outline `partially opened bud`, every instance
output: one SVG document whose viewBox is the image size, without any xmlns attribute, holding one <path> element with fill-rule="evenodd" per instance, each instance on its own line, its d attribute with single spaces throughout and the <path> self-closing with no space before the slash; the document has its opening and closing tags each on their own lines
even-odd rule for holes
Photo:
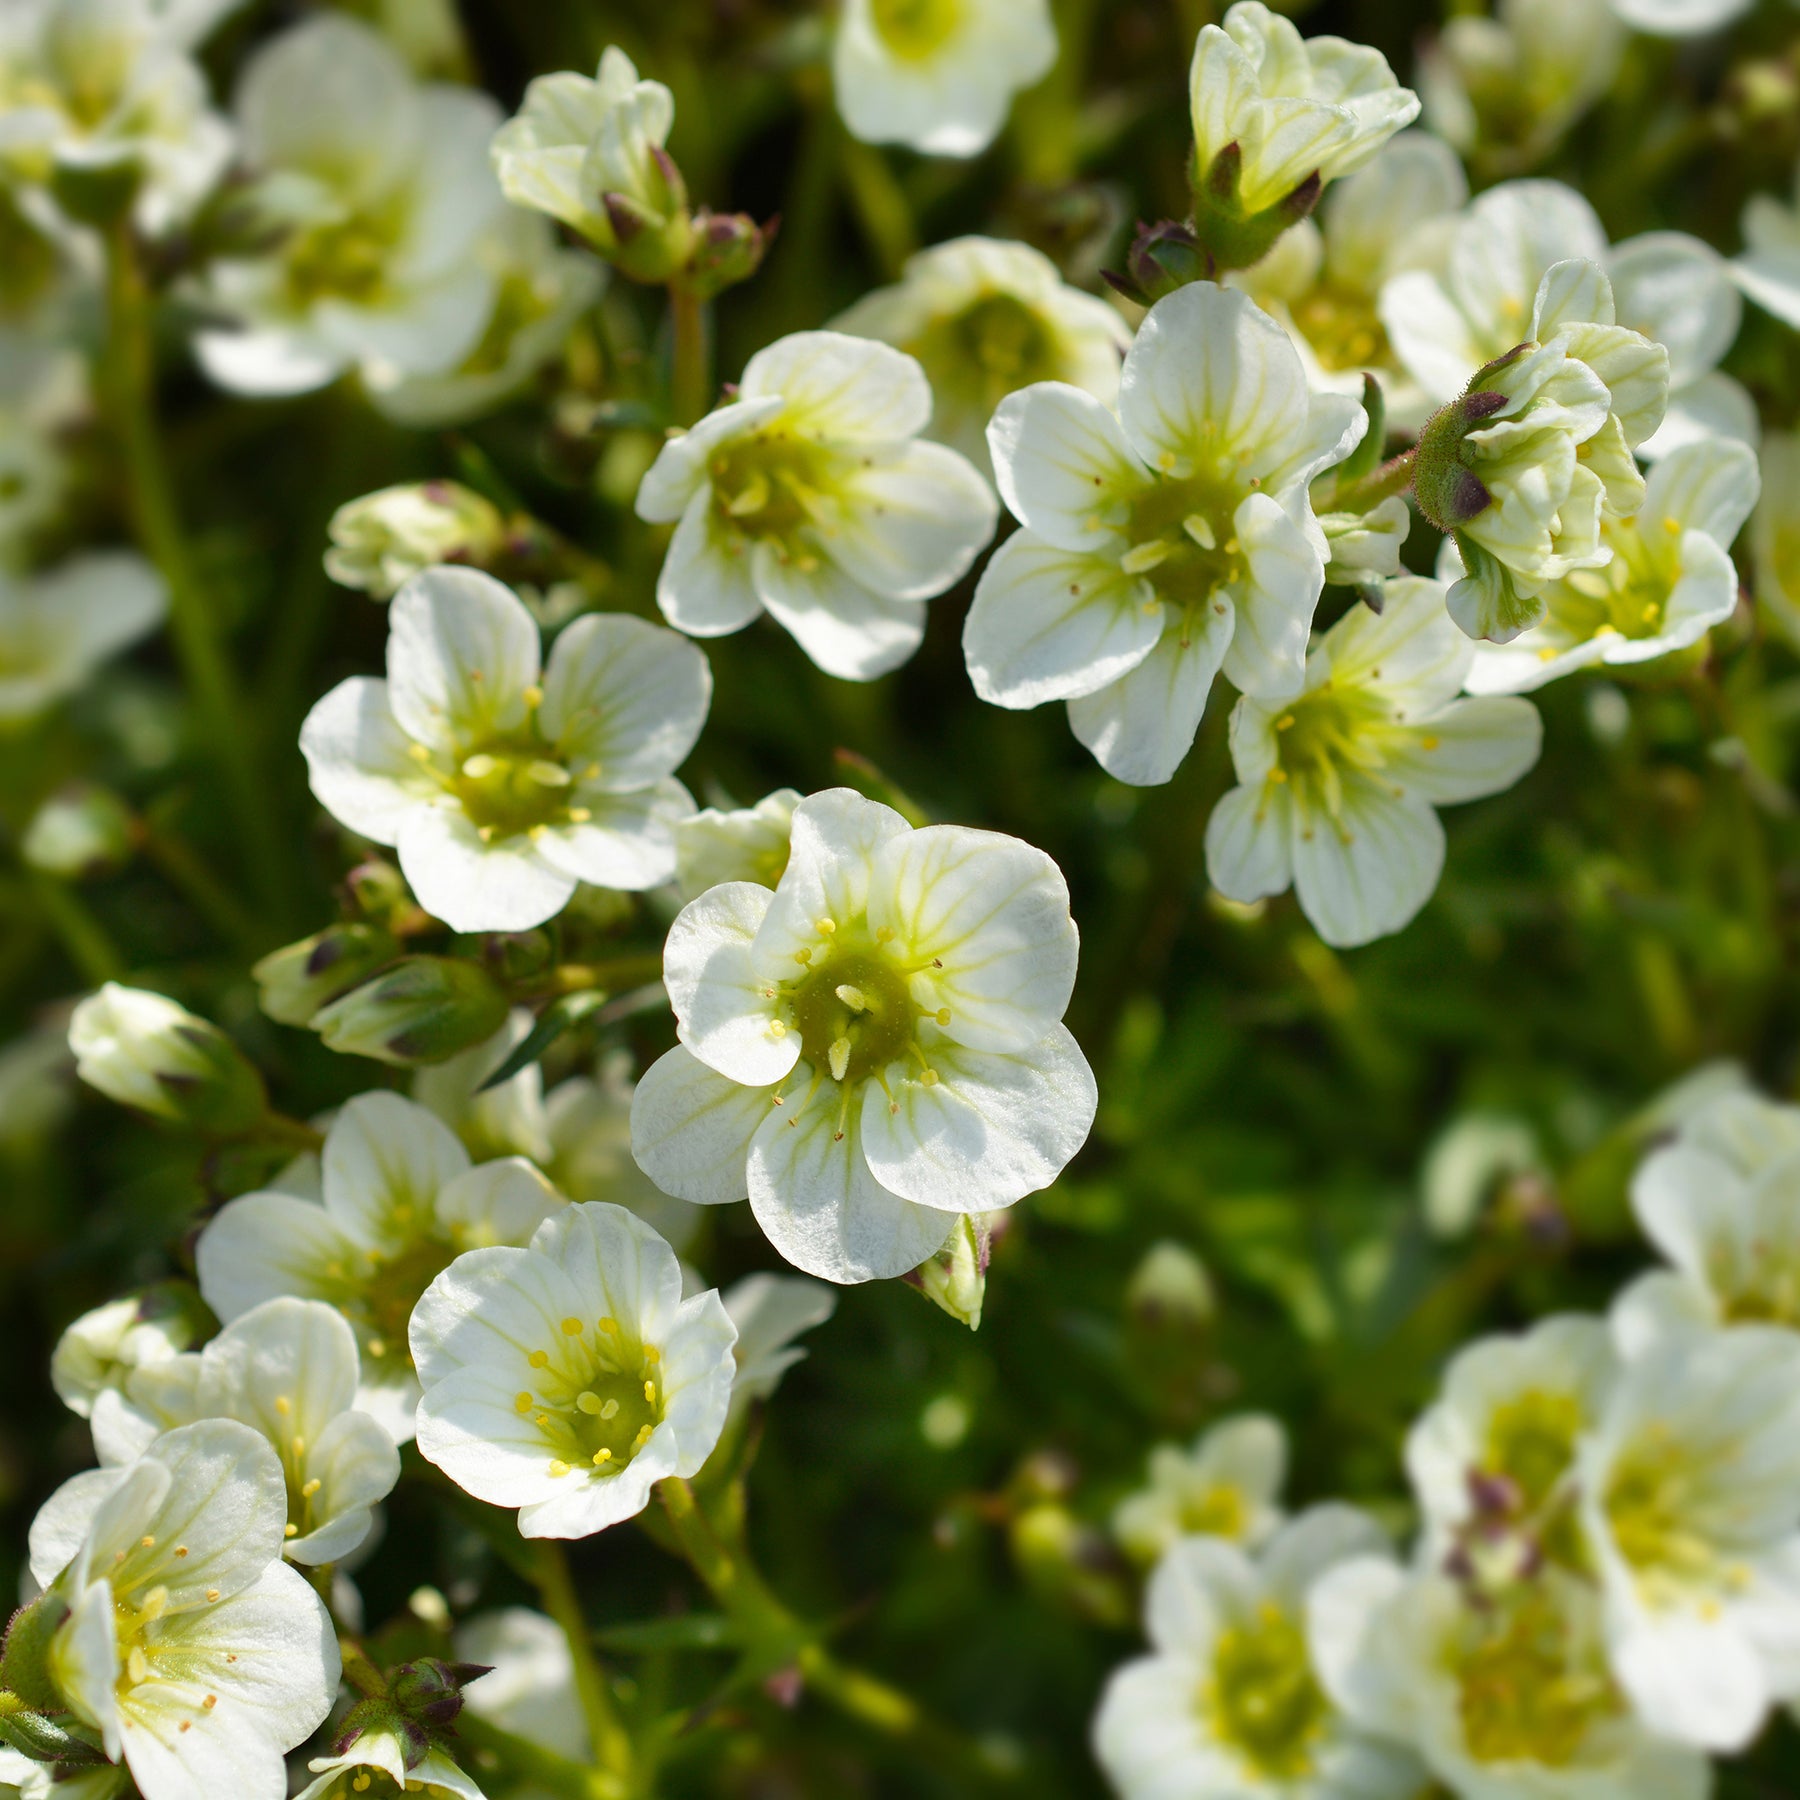
<svg viewBox="0 0 1800 1800">
<path fill-rule="evenodd" d="M 20 847 L 25 861 L 36 870 L 68 880 L 90 879 L 119 871 L 130 859 L 137 844 L 137 823 L 127 804 L 109 789 L 90 783 L 77 783 L 58 791 L 38 809 L 27 828 Z"/>
<path fill-rule="evenodd" d="M 966 1214 L 958 1218 L 944 1246 L 936 1256 L 903 1278 L 910 1284 L 917 1287 L 940 1308 L 975 1331 L 979 1328 L 985 1295 L 985 1285 L 990 1247 L 990 1234 L 983 1218 Z"/>
<path fill-rule="evenodd" d="M 268 954 L 251 969 L 259 988 L 262 1011 L 277 1022 L 307 1027 L 322 1008 L 347 993 L 399 957 L 398 941 L 381 926 L 346 922 Z"/>
<path fill-rule="evenodd" d="M 246 1131 L 264 1115 L 267 1100 L 260 1075 L 222 1031 L 159 994 L 109 983 L 75 1009 L 68 1036 L 81 1079 L 116 1101 L 170 1121 L 213 1132 Z"/>
<path fill-rule="evenodd" d="M 492 1036 L 506 1020 L 510 1006 L 505 992 L 477 963 L 455 958 L 410 956 L 317 1013 L 311 1022 L 328 1046 L 339 1053 L 361 1055 L 401 1066 L 438 1063 Z"/>
</svg>

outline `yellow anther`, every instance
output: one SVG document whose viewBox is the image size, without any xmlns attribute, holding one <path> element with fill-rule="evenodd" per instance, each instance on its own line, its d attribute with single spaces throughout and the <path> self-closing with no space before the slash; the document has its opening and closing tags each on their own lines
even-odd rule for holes
<svg viewBox="0 0 1800 1800">
<path fill-rule="evenodd" d="M 148 1679 L 149 1671 L 148 1661 L 142 1648 L 138 1646 L 132 1646 L 127 1659 L 127 1671 L 130 1682 L 141 1683 Z"/>
<path fill-rule="evenodd" d="M 548 1465 L 548 1474 L 555 1479 L 560 1479 L 567 1476 L 570 1472 L 570 1465 L 559 1459 L 553 1459 Z"/>
<path fill-rule="evenodd" d="M 1212 551 L 1217 548 L 1217 539 L 1211 523 L 1202 515 L 1197 513 L 1188 516 L 1184 521 L 1184 529 L 1188 536 L 1203 550 Z"/>
<path fill-rule="evenodd" d="M 291 1522 L 286 1525 L 284 1533 L 287 1538 L 291 1539 L 299 1536 L 299 1528 L 297 1524 Z"/>
<path fill-rule="evenodd" d="M 619 1335 L 620 1328 L 616 1320 L 609 1315 L 598 1320 L 598 1329 L 610 1337 Z"/>
<path fill-rule="evenodd" d="M 592 1462 L 594 1466 L 601 1466 L 611 1459 L 612 1453 L 609 1448 L 603 1447 L 594 1452 Z"/>
<path fill-rule="evenodd" d="M 579 1318 L 567 1317 L 561 1321 L 561 1329 L 564 1334 L 571 1337 L 579 1336 L 584 1328 Z"/>
<path fill-rule="evenodd" d="M 478 752 L 465 759 L 461 766 L 461 774 L 470 780 L 481 781 L 494 775 L 502 766 L 500 760 L 489 753 Z"/>
<path fill-rule="evenodd" d="M 291 1439 L 292 1454 L 297 1458 L 303 1457 L 305 1453 L 305 1439 L 297 1435 Z"/>
<path fill-rule="evenodd" d="M 661 1353 L 659 1348 L 653 1345 L 644 1345 L 642 1353 L 644 1361 L 647 1365 L 655 1366 L 661 1359 Z"/>
<path fill-rule="evenodd" d="M 217 1602 L 221 1596 L 221 1590 L 216 1587 L 209 1587 L 206 1591 L 206 1599 L 210 1602 Z"/>
<path fill-rule="evenodd" d="M 939 1084 L 940 1077 L 935 1070 L 928 1068 L 923 1071 L 921 1078 L 922 1083 L 928 1087 L 933 1087 Z"/>
<path fill-rule="evenodd" d="M 583 807 L 569 808 L 568 817 L 571 823 L 578 824 L 584 824 L 591 821 L 593 815 L 590 809 Z"/>
<path fill-rule="evenodd" d="M 547 827 L 541 823 L 530 826 L 527 831 L 528 838 L 534 842 L 541 841 L 547 834 Z"/>
<path fill-rule="evenodd" d="M 1279 767 L 1269 769 L 1266 779 L 1269 783 L 1277 785 L 1285 784 L 1289 778 L 1287 772 Z"/>
<path fill-rule="evenodd" d="M 895 935 L 894 929 L 890 926 L 881 926 L 876 933 L 876 941 L 881 944 L 886 944 L 892 941 Z"/>
<path fill-rule="evenodd" d="M 421 763 L 429 762 L 431 753 L 426 745 L 415 742 L 408 745 L 407 753 L 411 759 Z"/>
<path fill-rule="evenodd" d="M 528 1361 L 531 1366 L 538 1369 L 547 1368 L 549 1361 L 549 1355 L 540 1349 L 529 1354 Z"/>
<path fill-rule="evenodd" d="M 942 1007 L 933 1015 L 937 1024 L 941 1027 L 947 1027 L 951 1021 L 951 1010 L 947 1007 Z"/>
<path fill-rule="evenodd" d="M 845 1079 L 852 1047 L 849 1037 L 840 1036 L 829 1047 L 827 1055 L 831 1074 L 834 1080 L 841 1082 Z"/>
<path fill-rule="evenodd" d="M 1292 729 L 1296 723 L 1295 715 L 1287 712 L 1276 721 L 1276 730 L 1282 732 Z"/>
<path fill-rule="evenodd" d="M 140 1538 L 140 1547 L 146 1549 L 150 1549 L 155 1547 L 156 1539 L 152 1536 L 147 1536 Z"/>
<path fill-rule="evenodd" d="M 1663 528 L 1670 536 L 1679 536 L 1683 529 L 1680 521 L 1672 516 L 1665 516 L 1662 522 Z"/>
<path fill-rule="evenodd" d="M 1434 750 L 1440 747 L 1441 739 L 1434 735 L 1425 735 L 1420 740 L 1422 748 L 1428 751 Z"/>
<path fill-rule="evenodd" d="M 284 1395 L 277 1398 L 275 1404 L 276 1411 L 283 1417 L 288 1416 L 291 1411 L 291 1400 Z"/>
<path fill-rule="evenodd" d="M 837 926 L 836 921 L 828 917 L 822 917 L 815 922 L 816 928 L 821 934 L 828 937 L 835 933 Z"/>
<path fill-rule="evenodd" d="M 478 838 L 484 843 L 492 842 L 496 835 L 495 828 L 490 825 L 483 825 L 477 828 Z"/>
<path fill-rule="evenodd" d="M 653 1380 L 646 1380 L 643 1385 L 644 1399 L 652 1405 L 655 1401 L 655 1386 Z"/>
<path fill-rule="evenodd" d="M 205 1710 L 210 1711 L 216 1707 L 217 1703 L 217 1696 L 214 1694 L 207 1694 L 202 1701 L 202 1705 Z"/>
<path fill-rule="evenodd" d="M 804 947 L 794 953 L 794 960 L 803 966 L 808 964 L 812 961 L 813 952 L 810 947 Z"/>
<path fill-rule="evenodd" d="M 189 1553 L 189 1548 L 185 1545 L 177 1545 L 173 1553 L 177 1559 L 184 1559 Z"/>
<path fill-rule="evenodd" d="M 870 1003 L 861 990 L 851 984 L 840 984 L 835 989 L 836 997 L 853 1012 L 859 1014 L 869 1010 Z"/>
<path fill-rule="evenodd" d="M 515 1398 L 515 1410 L 521 1417 L 532 1411 L 533 1401 L 531 1394 L 525 1391 L 520 1391 Z"/>
<path fill-rule="evenodd" d="M 578 1409 L 585 1414 L 592 1416 L 600 1414 L 602 1410 L 602 1403 L 593 1392 L 584 1390 L 577 1396 L 576 1403 Z"/>
<path fill-rule="evenodd" d="M 534 1422 L 537 1426 L 543 1427 L 548 1426 L 550 1422 L 549 1415 L 543 1412 L 539 1412 L 535 1417 Z"/>
<path fill-rule="evenodd" d="M 527 773 L 534 782 L 547 787 L 563 787 L 571 784 L 572 776 L 564 766 L 546 759 L 540 759 L 529 764 Z"/>
<path fill-rule="evenodd" d="M 542 687 L 536 684 L 530 684 L 523 691 L 523 698 L 528 706 L 534 708 L 541 706 L 544 696 Z"/>
<path fill-rule="evenodd" d="M 788 1028 L 783 1021 L 777 1019 L 770 1022 L 769 1028 L 769 1035 L 778 1041 L 784 1038 L 787 1034 Z"/>
<path fill-rule="evenodd" d="M 1163 540 L 1156 540 L 1135 546 L 1120 559 L 1120 566 L 1123 572 L 1129 575 L 1137 575 L 1150 572 L 1167 560 L 1173 549 L 1172 545 Z"/>
</svg>

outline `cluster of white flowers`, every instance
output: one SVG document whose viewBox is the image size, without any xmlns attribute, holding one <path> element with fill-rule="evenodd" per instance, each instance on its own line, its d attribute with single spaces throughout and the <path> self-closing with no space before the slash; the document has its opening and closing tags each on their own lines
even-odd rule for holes
<svg viewBox="0 0 1800 1800">
<path fill-rule="evenodd" d="M 1250 1417 L 1216 1426 L 1189 1457 L 1168 1446 L 1152 1455 L 1150 1488 L 1120 1506 L 1114 1527 L 1133 1554 L 1155 1563 L 1145 1602 L 1153 1655 L 1115 1675 L 1094 1728 L 1097 1751 L 1121 1796 L 1408 1797 L 1435 1781 L 1461 1800 L 1698 1800 L 1711 1791 L 1710 1756 L 1744 1749 L 1774 1709 L 1800 1696 L 1800 1111 L 1733 1091 L 1703 1106 L 1639 1170 L 1631 1195 L 1640 1224 L 1669 1264 L 1627 1285 L 1605 1319 L 1565 1314 L 1460 1351 L 1407 1441 L 1405 1460 L 1422 1526 L 1409 1561 L 1365 1515 L 1324 1504 L 1283 1525 L 1273 1507 L 1283 1468 L 1283 1438 L 1272 1422 Z"/>
</svg>

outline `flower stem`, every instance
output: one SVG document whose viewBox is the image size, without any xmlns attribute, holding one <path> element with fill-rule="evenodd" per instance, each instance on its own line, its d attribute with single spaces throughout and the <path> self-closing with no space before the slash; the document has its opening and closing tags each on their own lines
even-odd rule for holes
<svg viewBox="0 0 1800 1800">
<path fill-rule="evenodd" d="M 143 850 L 175 887 L 179 888 L 223 935 L 234 939 L 253 954 L 259 954 L 266 944 L 267 932 L 182 839 L 152 825 L 145 831 Z"/>
<path fill-rule="evenodd" d="M 596 1785 L 605 1777 L 526 1738 L 507 1731 L 465 1706 L 457 1718 L 456 1731 L 458 1738 L 499 1758 L 508 1771 L 530 1783 L 577 1800 L 586 1800 L 600 1791 Z"/>
<path fill-rule="evenodd" d="M 33 871 L 27 876 L 39 907 L 83 979 L 90 986 L 97 987 L 107 981 L 123 978 L 128 966 L 124 956 L 77 890 L 53 877 Z"/>
<path fill-rule="evenodd" d="M 668 290 L 672 334 L 671 410 L 673 422 L 684 427 L 693 424 L 709 410 L 712 394 L 711 346 L 704 304 L 699 295 L 679 280 L 670 283 Z"/>
<path fill-rule="evenodd" d="M 837 153 L 846 193 L 884 280 L 897 280 L 906 262 L 918 247 L 917 234 L 907 197 L 881 150 L 852 138 L 846 130 L 840 134 Z"/>
<path fill-rule="evenodd" d="M 1413 482 L 1418 453 L 1416 446 L 1380 465 L 1360 480 L 1338 490 L 1326 503 L 1330 511 L 1367 512 L 1393 496 L 1406 492 Z"/>
<path fill-rule="evenodd" d="M 288 897 L 280 873 L 282 856 L 275 818 L 256 770 L 252 735 L 241 713 L 232 674 L 219 643 L 179 515 L 155 421 L 148 292 L 126 223 L 109 234 L 106 262 L 108 317 L 104 384 L 127 475 L 129 505 L 140 542 L 165 579 L 169 595 L 171 634 L 186 683 L 198 706 L 242 837 L 255 865 L 265 896 L 280 910 Z"/>
<path fill-rule="evenodd" d="M 577 1692 L 588 1727 L 599 1772 L 607 1779 L 604 1786 L 595 1782 L 595 1795 L 620 1800 L 630 1793 L 634 1752 L 631 1740 L 617 1714 L 608 1680 L 595 1652 L 591 1633 L 572 1580 L 567 1555 L 560 1542 L 544 1539 L 535 1544 L 536 1583 L 545 1609 L 563 1631 L 571 1653 Z"/>
</svg>

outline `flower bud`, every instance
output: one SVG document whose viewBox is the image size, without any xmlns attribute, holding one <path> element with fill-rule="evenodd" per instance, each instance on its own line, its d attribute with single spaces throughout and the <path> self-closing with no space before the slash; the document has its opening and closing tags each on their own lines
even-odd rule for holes
<svg viewBox="0 0 1800 1800">
<path fill-rule="evenodd" d="M 1322 177 L 1316 169 L 1274 203 L 1249 212 L 1244 209 L 1241 191 L 1243 159 L 1240 145 L 1235 141 L 1225 145 L 1203 169 L 1197 163 L 1193 169 L 1194 235 L 1214 272 L 1246 269 L 1263 260 L 1286 231 L 1314 212 L 1323 191 Z"/>
<path fill-rule="evenodd" d="M 355 907 L 370 919 L 384 921 L 392 926 L 396 917 L 418 911 L 405 879 L 395 865 L 378 856 L 371 856 L 351 870 L 345 878 L 345 887 Z"/>
<path fill-rule="evenodd" d="M 109 983 L 75 1008 L 68 1036 L 80 1078 L 112 1099 L 149 1114 L 205 1131 L 224 1133 L 251 1129 L 266 1111 L 266 1095 L 260 1075 L 224 1032 L 159 994 Z"/>
<path fill-rule="evenodd" d="M 332 542 L 324 557 L 325 571 L 339 584 L 364 591 L 377 599 L 388 599 L 415 573 L 446 562 L 486 567 L 504 547 L 508 533 L 503 515 L 487 499 L 458 483 L 442 480 L 386 488 L 347 502 L 336 510 L 328 526 Z"/>
<path fill-rule="evenodd" d="M 1217 1309 L 1216 1292 L 1204 1264 L 1190 1249 L 1170 1239 L 1154 1243 L 1138 1265 L 1127 1286 L 1125 1298 L 1128 1313 L 1135 1322 L 1147 1328 L 1203 1331 L 1213 1323 Z"/>
<path fill-rule="evenodd" d="M 1141 223 L 1128 253 L 1124 272 L 1105 271 L 1105 280 L 1138 305 L 1149 306 L 1182 286 L 1211 277 L 1206 251 L 1189 225 L 1167 220 L 1153 226 Z"/>
<path fill-rule="evenodd" d="M 695 247 L 684 280 L 701 299 L 711 299 L 728 288 L 750 279 L 758 271 L 777 232 L 778 220 L 761 227 L 746 214 L 718 215 L 703 210 L 696 218 Z"/>
<path fill-rule="evenodd" d="M 1479 372 L 1463 395 L 1446 406 L 1428 422 L 1418 442 L 1413 491 L 1426 520 L 1447 535 L 1481 514 L 1492 502 L 1492 493 L 1463 459 L 1462 446 L 1469 435 L 1511 404 L 1508 395 L 1479 385 L 1489 375 L 1499 372 L 1530 347 L 1523 346 Z"/>
<path fill-rule="evenodd" d="M 481 961 L 499 982 L 511 984 L 532 982 L 547 975 L 555 966 L 557 953 L 553 935 L 543 927 L 527 931 L 490 933 L 472 942 L 478 947 Z"/>
<path fill-rule="evenodd" d="M 170 1280 L 108 1302 L 74 1320 L 64 1331 L 53 1353 L 50 1372 L 53 1389 L 66 1406 L 79 1417 L 90 1417 L 100 1393 L 121 1387 L 137 1369 L 171 1361 L 217 1328 L 197 1289 L 187 1281 Z"/>
<path fill-rule="evenodd" d="M 991 1240 L 985 1220 L 977 1214 L 959 1217 L 943 1248 L 934 1257 L 903 1278 L 954 1318 L 976 1331 L 980 1326 Z"/>
<path fill-rule="evenodd" d="M 264 956 L 252 969 L 264 1013 L 281 1024 L 309 1026 L 320 1009 L 344 995 L 400 957 L 399 942 L 382 926 L 346 922 Z"/>
<path fill-rule="evenodd" d="M 510 1006 L 505 992 L 478 964 L 462 959 L 412 955 L 316 1013 L 311 1024 L 328 1046 L 339 1053 L 361 1055 L 401 1066 L 439 1063 L 495 1034 L 506 1020 Z"/>
<path fill-rule="evenodd" d="M 138 829 L 132 810 L 110 789 L 86 782 L 72 784 L 56 793 L 38 809 L 27 828 L 20 847 L 25 861 L 36 870 L 67 880 L 92 879 L 123 869 L 137 847 Z"/>
<path fill-rule="evenodd" d="M 472 1663 L 450 1663 L 435 1657 L 424 1657 L 390 1671 L 390 1695 L 395 1708 L 433 1734 L 453 1725 L 463 1708 L 463 1686 L 489 1672 L 492 1666 Z"/>
<path fill-rule="evenodd" d="M 1095 1527 L 1080 1521 L 1059 1503 L 1047 1502 L 1023 1509 L 1010 1524 L 1010 1548 L 1021 1574 L 1037 1593 L 1095 1623 L 1115 1627 L 1129 1626 L 1136 1615 L 1128 1572 L 1107 1537 Z"/>
</svg>

